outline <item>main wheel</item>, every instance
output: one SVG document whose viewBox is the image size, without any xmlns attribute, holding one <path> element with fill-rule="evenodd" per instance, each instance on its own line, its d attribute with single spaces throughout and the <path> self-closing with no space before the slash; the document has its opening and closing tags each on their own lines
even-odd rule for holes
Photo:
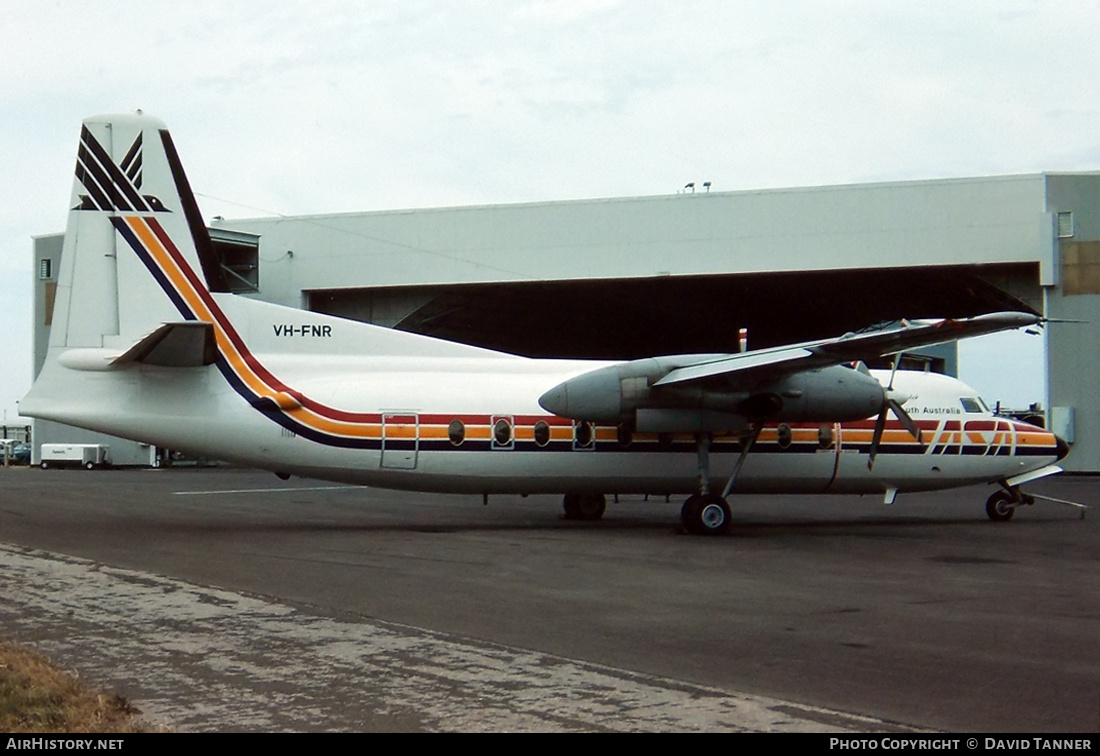
<svg viewBox="0 0 1100 756">
<path fill-rule="evenodd" d="M 580 498 L 578 494 L 566 494 L 563 499 L 563 509 L 565 519 L 578 519 L 579 499 Z"/>
<path fill-rule="evenodd" d="M 1013 497 L 1006 491 L 1000 490 L 989 497 L 986 503 L 986 511 L 989 518 L 995 522 L 1004 522 L 1009 520 L 1013 517 L 1016 507 L 1013 502 Z"/>
<path fill-rule="evenodd" d="M 691 496 L 684 504 L 681 513 L 681 518 L 685 528 L 688 532 L 697 535 L 718 535 L 727 532 L 729 528 L 731 513 L 728 505 L 722 497 L 713 494 Z"/>
<path fill-rule="evenodd" d="M 696 508 L 701 497 L 697 495 L 692 495 L 683 503 L 681 511 L 681 522 L 684 530 L 690 533 L 693 532 L 693 523 L 697 517 Z"/>
<path fill-rule="evenodd" d="M 579 499 L 578 508 L 578 519 L 589 521 L 593 521 L 600 520 L 604 515 L 606 508 L 606 500 L 604 495 L 600 494 L 582 494 Z"/>
<path fill-rule="evenodd" d="M 606 509 L 606 500 L 603 494 L 566 494 L 563 500 L 563 508 L 566 519 L 586 521 L 595 521 L 601 519 Z"/>
</svg>

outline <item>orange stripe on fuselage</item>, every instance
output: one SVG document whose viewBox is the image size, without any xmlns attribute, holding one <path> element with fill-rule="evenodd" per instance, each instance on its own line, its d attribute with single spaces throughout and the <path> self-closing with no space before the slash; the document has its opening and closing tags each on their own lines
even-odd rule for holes
<svg viewBox="0 0 1100 756">
<path fill-rule="evenodd" d="M 259 396 L 272 399 L 279 407 L 300 402 L 302 406 L 281 410 L 283 414 L 310 428 L 330 434 L 347 437 L 377 439 L 381 437 L 380 415 L 363 415 L 362 420 L 349 422 L 322 417 L 315 409 L 332 409 L 317 404 L 284 385 L 259 364 L 249 352 L 237 344 L 243 344 L 223 313 L 214 302 L 202 296 L 202 292 L 186 273 L 189 268 L 179 255 L 178 250 L 169 249 L 170 239 L 155 232 L 147 218 L 127 217 L 125 221 L 198 320 L 211 323 L 214 328 L 218 349 L 233 371 L 247 388 Z"/>
<path fill-rule="evenodd" d="M 381 415 L 377 413 L 359 413 L 336 409 L 316 401 L 285 385 L 253 356 L 245 343 L 156 218 L 129 216 L 122 218 L 198 321 L 212 323 L 219 352 L 243 384 L 257 396 L 271 399 L 284 415 L 311 429 L 339 437 L 378 440 L 382 435 Z M 533 440 L 533 423 L 541 420 L 550 424 L 552 441 L 563 441 L 573 438 L 572 422 L 555 416 L 514 418 L 516 439 Z M 922 429 L 933 434 L 933 444 L 962 445 L 963 435 L 958 421 L 948 421 L 939 433 L 939 420 L 917 422 Z M 1054 448 L 1056 443 L 1053 434 L 1037 428 L 1015 425 L 1016 447 Z M 875 421 L 869 419 L 841 426 L 841 443 L 870 443 Z M 487 418 L 463 415 L 458 418 L 468 423 L 467 438 L 484 440 L 492 437 L 491 426 L 482 424 Z M 792 442 L 802 444 L 817 442 L 817 425 L 792 425 Z M 444 415 L 421 416 L 420 437 L 425 438 L 446 438 L 445 428 L 427 430 L 425 423 L 435 419 L 445 422 Z M 915 441 L 905 430 L 895 430 L 888 425 L 883 435 L 883 443 L 911 444 Z M 608 442 L 618 439 L 615 426 L 596 427 L 596 441 Z M 760 442 L 778 441 L 777 427 L 771 426 L 761 431 Z M 1008 428 L 994 435 L 993 446 L 1011 442 Z M 415 429 L 390 429 L 390 436 L 408 438 L 415 435 Z M 980 434 L 966 433 L 973 445 L 987 446 Z M 715 440 L 741 440 L 737 434 L 720 434 Z M 656 434 L 637 434 L 637 440 L 658 440 Z M 674 434 L 672 440 L 681 441 L 692 438 L 686 434 Z"/>
</svg>

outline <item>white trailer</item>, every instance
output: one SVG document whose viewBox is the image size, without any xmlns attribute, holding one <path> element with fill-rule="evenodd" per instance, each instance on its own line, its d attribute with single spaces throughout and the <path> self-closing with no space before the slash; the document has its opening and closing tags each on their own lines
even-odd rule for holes
<svg viewBox="0 0 1100 756">
<path fill-rule="evenodd" d="M 89 470 L 108 464 L 108 458 L 109 446 L 100 444 L 73 444 L 51 443 L 41 445 L 41 457 L 40 468 L 45 469 L 50 467 L 81 466 Z"/>
</svg>

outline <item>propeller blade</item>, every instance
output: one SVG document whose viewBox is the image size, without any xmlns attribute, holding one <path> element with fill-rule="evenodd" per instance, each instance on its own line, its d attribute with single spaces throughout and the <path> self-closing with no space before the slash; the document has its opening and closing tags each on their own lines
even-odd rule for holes
<svg viewBox="0 0 1100 756">
<path fill-rule="evenodd" d="M 882 408 L 877 418 L 873 436 L 869 452 L 868 469 L 872 470 L 885 427 L 887 412 L 892 412 L 905 428 L 916 440 L 919 445 L 924 446 L 921 429 L 908 413 L 903 409 L 902 403 L 910 397 L 903 397 L 901 402 L 892 397 L 898 395 L 893 386 L 894 382 L 903 353 L 899 352 L 895 356 L 888 384 L 884 391 Z"/>
<path fill-rule="evenodd" d="M 908 413 L 904 410 L 900 403 L 891 398 L 887 398 L 886 402 L 892 412 L 905 428 L 917 441 L 923 447 L 923 443 L 921 429 Z"/>
<path fill-rule="evenodd" d="M 889 381 L 885 391 L 888 393 L 893 391 L 893 385 L 896 374 L 903 354 L 899 352 L 895 356 L 892 366 Z"/>
<path fill-rule="evenodd" d="M 868 467 L 869 470 L 873 469 L 875 459 L 885 426 L 887 413 L 889 409 L 889 400 L 883 402 L 881 410 L 877 418 L 871 443 L 869 452 Z"/>
</svg>

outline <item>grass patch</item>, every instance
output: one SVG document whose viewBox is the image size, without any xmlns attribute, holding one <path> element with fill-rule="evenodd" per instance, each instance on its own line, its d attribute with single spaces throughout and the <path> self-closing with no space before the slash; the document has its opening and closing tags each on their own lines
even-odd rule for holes
<svg viewBox="0 0 1100 756">
<path fill-rule="evenodd" d="M 93 691 L 84 686 L 72 675 L 59 669 L 43 656 L 13 644 L 0 642 L 0 732 L 15 733 L 125 733 L 148 732 L 153 729 L 141 719 L 139 710 L 121 696 Z"/>
</svg>

